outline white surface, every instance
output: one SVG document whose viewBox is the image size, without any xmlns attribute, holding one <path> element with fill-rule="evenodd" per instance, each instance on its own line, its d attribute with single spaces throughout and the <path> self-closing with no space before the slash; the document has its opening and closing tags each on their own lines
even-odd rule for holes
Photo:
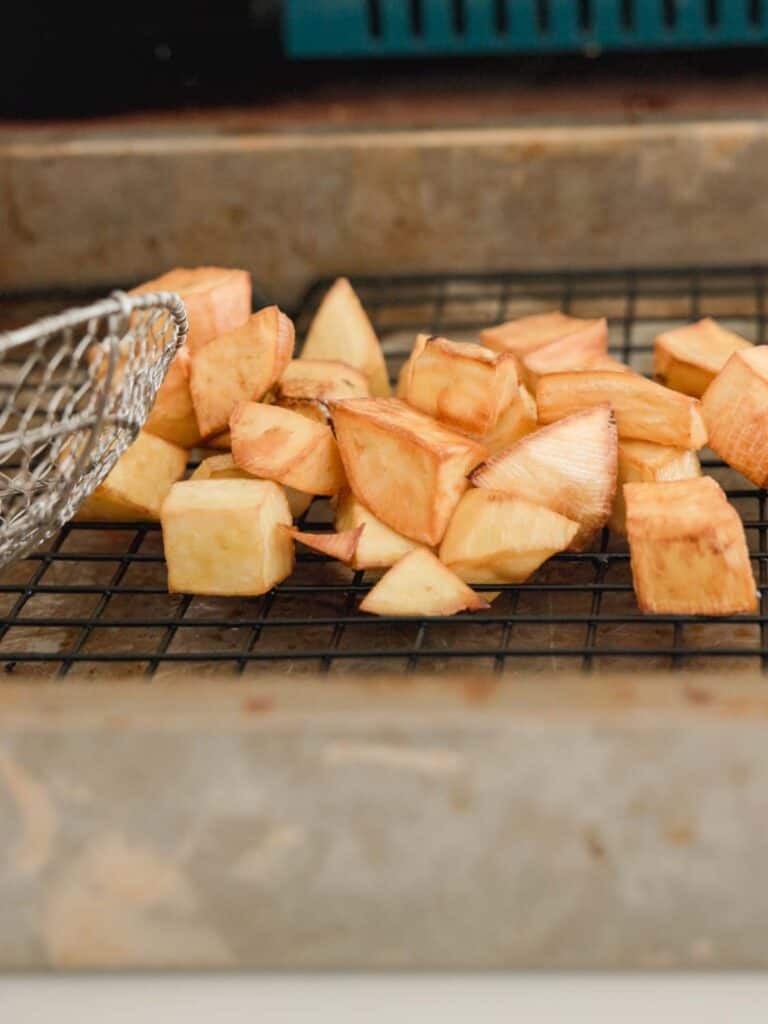
<svg viewBox="0 0 768 1024">
<path fill-rule="evenodd" d="M 106 1024 L 237 1024 L 244 1022 L 266 1024 L 380 1024 L 417 1024 L 467 1022 L 482 1024 L 547 1022 L 632 1024 L 639 1023 L 749 1024 L 768 1020 L 768 976 L 747 974 L 717 975 L 646 975 L 618 976 L 537 974 L 533 975 L 437 976 L 232 976 L 34 977 L 0 977 L 0 1020 L 5 1024 Z"/>
</svg>

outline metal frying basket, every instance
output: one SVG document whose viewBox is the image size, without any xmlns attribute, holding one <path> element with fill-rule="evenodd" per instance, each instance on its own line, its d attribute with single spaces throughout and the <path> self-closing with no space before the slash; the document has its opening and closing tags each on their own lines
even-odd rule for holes
<svg viewBox="0 0 768 1024">
<path fill-rule="evenodd" d="M 163 292 L 132 296 L 116 291 L 107 299 L 42 320 L 0 336 L 0 566 L 10 562 L 53 535 L 103 479 L 136 436 L 149 411 L 175 351 L 187 334 L 187 316 L 181 299 L 173 293 Z"/>
</svg>

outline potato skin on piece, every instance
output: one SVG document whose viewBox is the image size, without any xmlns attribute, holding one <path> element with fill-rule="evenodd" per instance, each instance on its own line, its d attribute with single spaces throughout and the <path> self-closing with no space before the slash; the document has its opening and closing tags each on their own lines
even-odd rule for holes
<svg viewBox="0 0 768 1024">
<path fill-rule="evenodd" d="M 183 449 L 142 430 L 135 441 L 123 454 L 105 479 L 80 507 L 76 516 L 77 520 L 110 521 L 138 521 L 159 519 L 162 504 L 172 485 L 184 475 L 187 462 L 187 452 Z"/>
<path fill-rule="evenodd" d="M 355 399 L 333 403 L 331 408 L 336 435 L 350 487 L 359 501 L 372 511 L 375 516 L 396 532 L 428 546 L 440 543 L 452 513 L 467 485 L 466 475 L 487 455 L 487 451 L 471 439 L 449 430 L 443 425 L 396 399 Z"/>
<path fill-rule="evenodd" d="M 757 346 L 735 352 L 707 390 L 702 401 L 702 410 L 710 435 L 709 446 L 726 462 L 759 487 L 768 486 L 768 346 Z"/>
<path fill-rule="evenodd" d="M 641 610 L 649 613 L 717 616 L 756 611 L 757 595 L 743 525 L 739 516 L 716 481 L 709 476 L 661 483 L 628 483 L 624 485 L 627 530 L 635 592 Z"/>
<path fill-rule="evenodd" d="M 713 319 L 708 317 L 688 325 L 662 333 L 656 337 L 654 347 L 654 376 L 656 380 L 670 388 L 700 399 L 708 387 L 735 351 L 751 348 L 751 343 L 737 334 L 724 328 Z"/>
<path fill-rule="evenodd" d="M 486 610 L 490 607 L 486 601 L 472 590 L 443 564 L 427 548 L 419 547 L 402 557 L 378 582 L 361 603 L 360 611 L 386 616 L 419 617 L 449 616 L 465 611 Z"/>
<path fill-rule="evenodd" d="M 373 395 L 388 396 L 391 391 L 383 353 L 374 329 L 358 297 L 348 279 L 341 277 L 336 280 L 324 297 L 311 323 L 301 354 L 302 359 L 343 361 L 362 371 L 366 375 Z"/>
<path fill-rule="evenodd" d="M 259 401 L 277 383 L 292 356 L 294 343 L 294 327 L 290 319 L 276 306 L 269 306 L 259 311 L 234 330 L 218 336 L 192 355 L 190 365 L 190 388 L 197 419 L 203 436 L 215 436 L 226 429 L 233 410 L 239 401 Z"/>
<path fill-rule="evenodd" d="M 175 485 L 162 506 L 162 525 L 169 591 L 204 595 L 247 596 L 263 594 L 291 573 L 294 562 L 294 543 L 285 528 L 292 523 L 289 507 L 282 489 L 271 481 L 223 479 L 213 486 L 208 481 L 185 481 Z"/>
<path fill-rule="evenodd" d="M 184 303 L 189 323 L 186 345 L 194 353 L 214 338 L 242 324 L 251 313 L 252 289 L 250 274 L 244 270 L 215 267 L 177 268 L 132 289 L 128 294 L 135 295 L 158 291 L 176 292 Z"/>
</svg>

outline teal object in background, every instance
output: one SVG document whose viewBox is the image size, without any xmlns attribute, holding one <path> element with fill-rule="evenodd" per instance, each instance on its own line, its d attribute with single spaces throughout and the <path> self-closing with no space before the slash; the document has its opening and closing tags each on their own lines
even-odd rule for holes
<svg viewBox="0 0 768 1024">
<path fill-rule="evenodd" d="M 604 51 L 629 50 L 686 49 L 768 44 L 768 0 L 324 0 L 286 0 L 284 7 L 285 44 L 288 55 L 297 58 L 419 57 L 426 56 L 583 52 L 594 54 Z"/>
</svg>

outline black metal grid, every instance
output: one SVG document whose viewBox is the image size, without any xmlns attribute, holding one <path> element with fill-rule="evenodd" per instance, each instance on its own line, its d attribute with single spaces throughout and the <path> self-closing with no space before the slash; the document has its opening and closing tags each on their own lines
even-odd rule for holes
<svg viewBox="0 0 768 1024">
<path fill-rule="evenodd" d="M 760 613 L 725 619 L 641 615 L 634 602 L 626 543 L 604 531 L 591 551 L 556 556 L 526 584 L 477 588 L 503 591 L 487 613 L 426 620 L 375 618 L 358 613 L 358 603 L 378 575 L 350 570 L 321 556 L 300 549 L 295 575 L 262 598 L 220 599 L 167 594 L 159 525 L 70 523 L 44 550 L 0 572 L 0 662 L 10 674 L 19 666 L 42 676 L 75 677 L 142 673 L 152 676 L 193 664 L 196 672 L 362 673 L 413 670 L 550 671 L 557 668 L 610 669 L 619 667 L 760 669 L 768 664 L 768 564 L 766 496 L 713 458 L 703 458 L 705 468 L 723 483 L 744 521 L 761 594 Z M 667 326 L 711 314 L 756 342 L 765 341 L 767 269 L 754 267 L 357 278 L 353 280 L 383 341 L 393 379 L 419 329 L 459 339 L 474 337 L 479 327 L 538 310 L 560 307 L 576 315 L 608 315 L 611 326 L 611 351 L 642 372 L 650 369 L 653 336 Z M 308 293 L 295 316 L 301 337 L 328 283 L 320 282 Z M 331 529 L 329 504 L 317 499 L 301 522 L 306 528 Z M 11 308 L 0 296 L 0 318 Z"/>
</svg>

